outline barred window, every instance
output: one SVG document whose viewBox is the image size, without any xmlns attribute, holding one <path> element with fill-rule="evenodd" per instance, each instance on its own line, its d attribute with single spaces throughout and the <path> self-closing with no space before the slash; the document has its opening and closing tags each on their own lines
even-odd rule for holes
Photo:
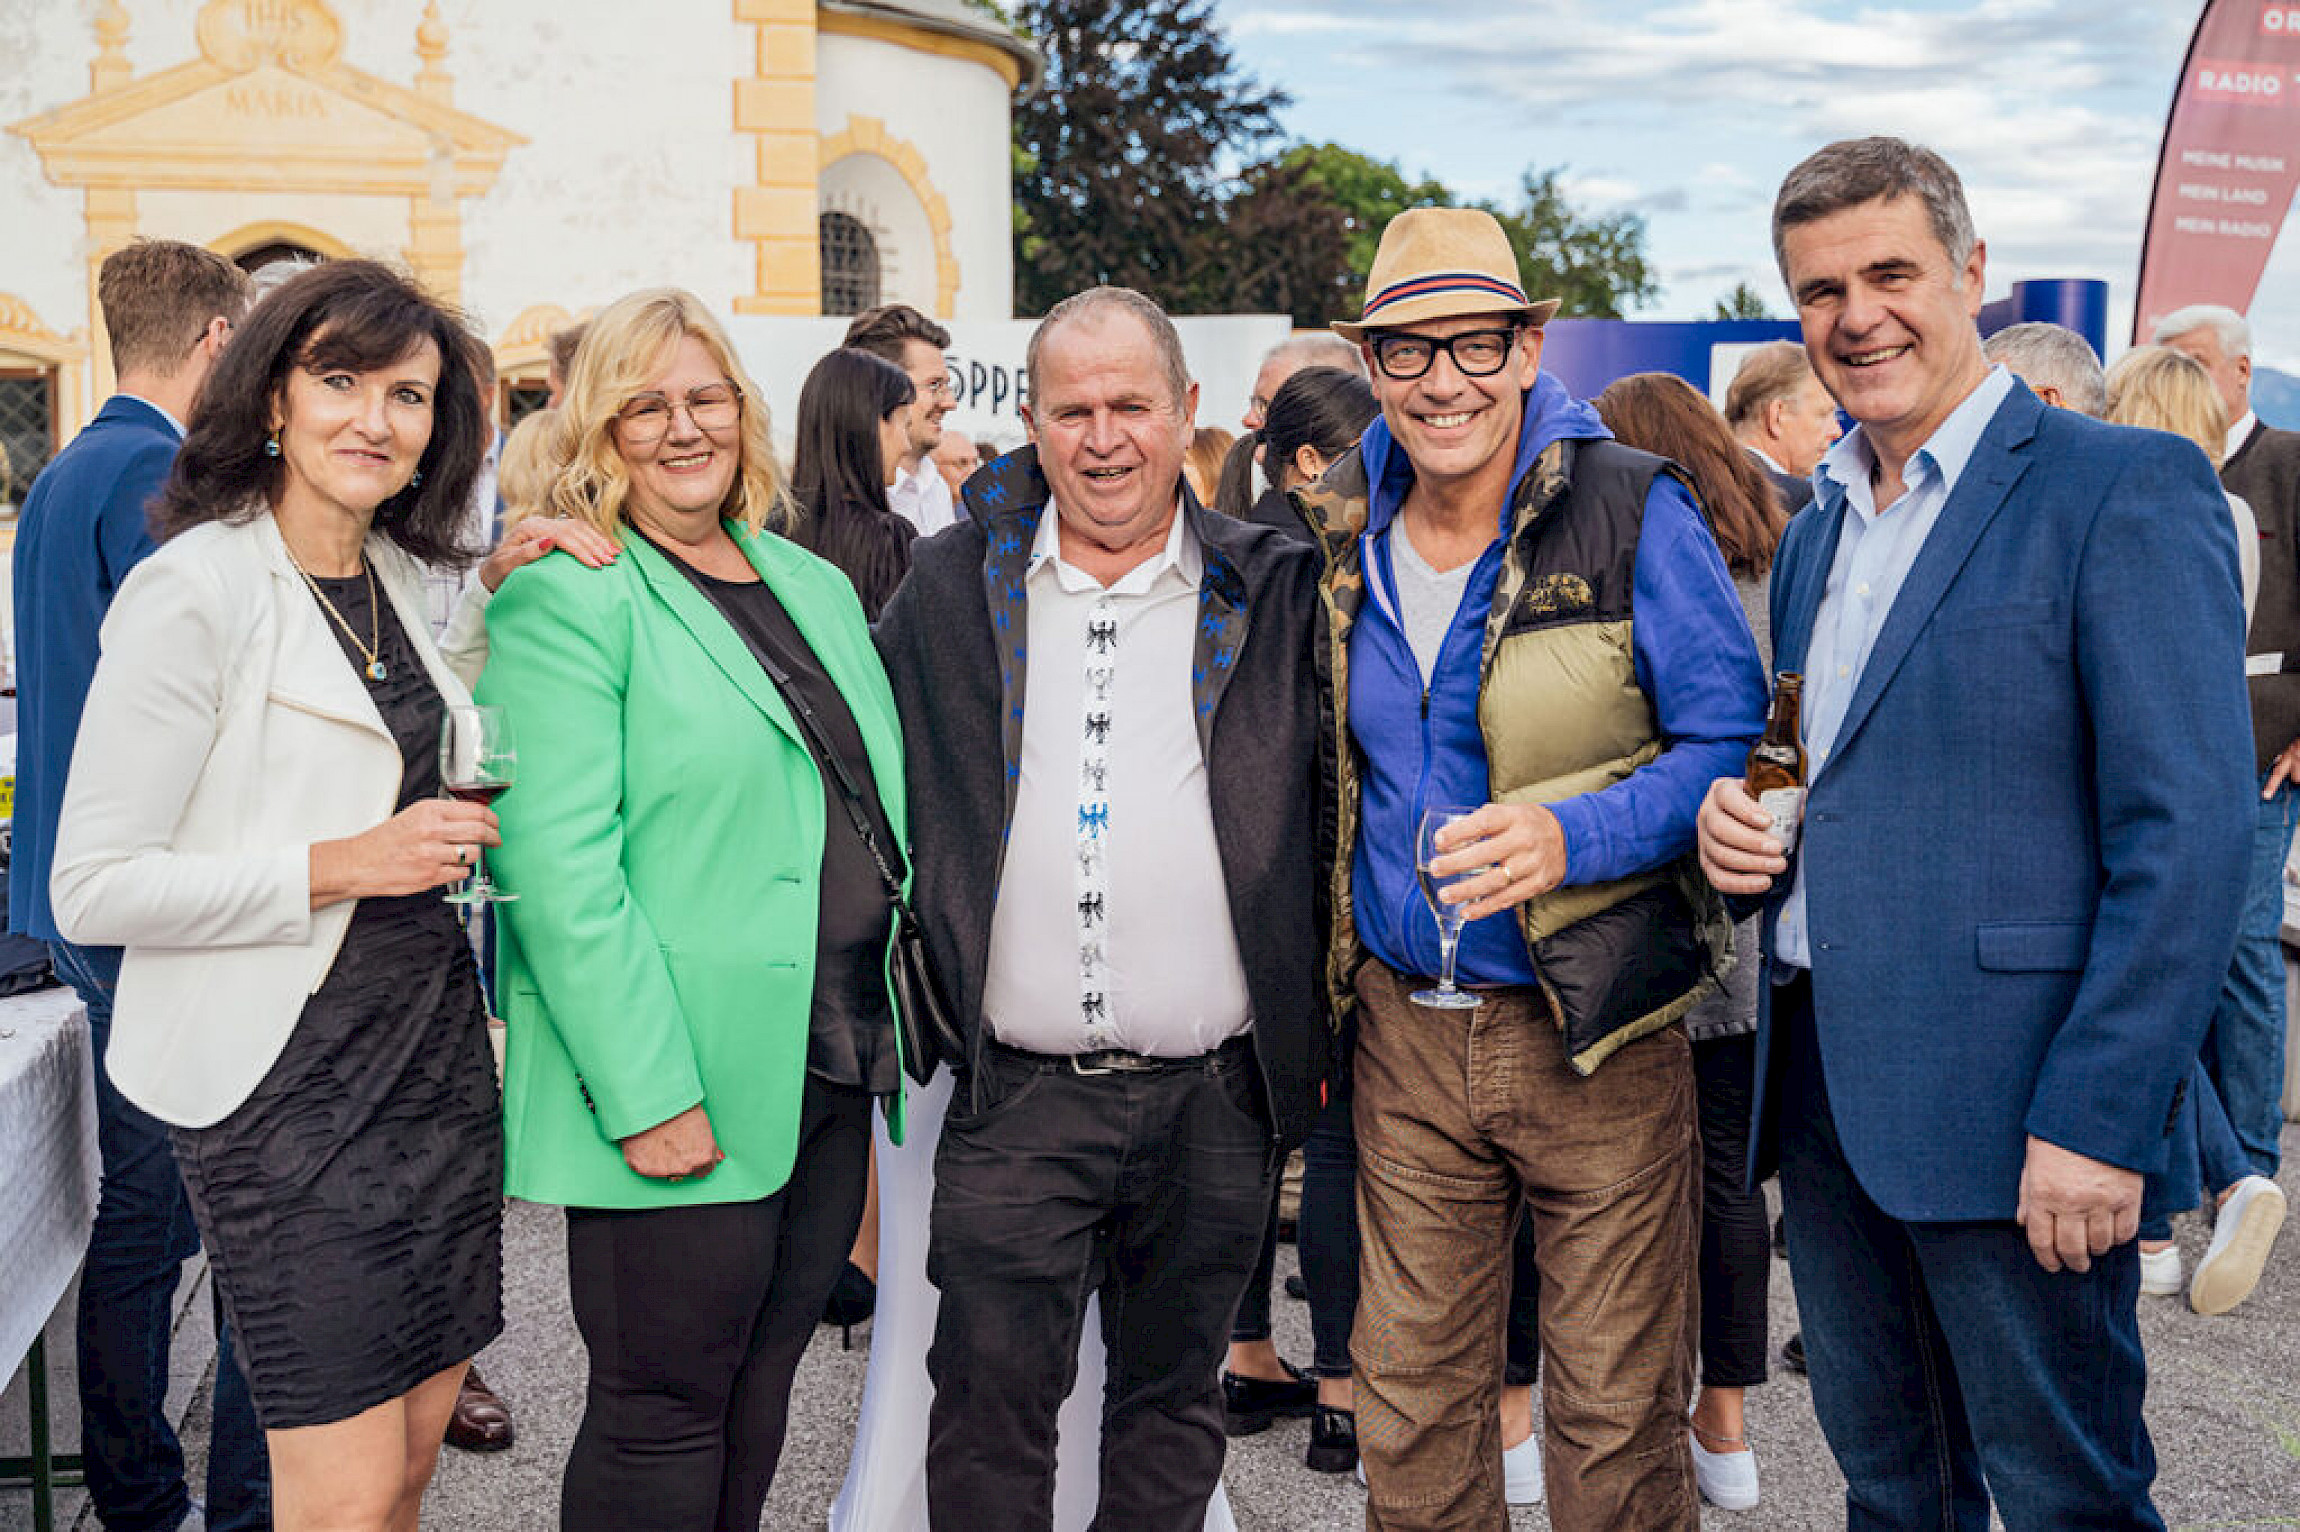
<svg viewBox="0 0 2300 1532">
<path fill-rule="evenodd" d="M 31 483 L 56 451 L 55 430 L 56 374 L 53 369 L 0 369 L 0 505 L 12 510 L 20 504 Z"/>
<path fill-rule="evenodd" d="M 502 403 L 501 418 L 506 432 L 530 414 L 546 406 L 549 401 L 549 388 L 544 380 L 516 379 L 505 383 Z"/>
<path fill-rule="evenodd" d="M 847 213 L 825 212 L 819 218 L 819 235 L 823 312 L 827 315 L 855 315 L 881 303 L 881 273 L 876 239 L 866 225 Z"/>
</svg>

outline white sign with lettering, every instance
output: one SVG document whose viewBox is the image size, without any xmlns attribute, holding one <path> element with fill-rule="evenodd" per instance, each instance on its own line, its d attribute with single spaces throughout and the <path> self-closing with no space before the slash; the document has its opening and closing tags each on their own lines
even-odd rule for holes
<svg viewBox="0 0 2300 1532">
<path fill-rule="evenodd" d="M 1010 450 L 1026 439 L 1021 409 L 1027 394 L 1023 357 L 1036 320 L 978 321 L 947 321 L 953 340 L 945 355 L 957 403 L 944 426 Z M 1181 317 L 1175 321 L 1192 375 L 1201 386 L 1197 423 L 1237 432 L 1264 354 L 1292 334 L 1290 320 L 1279 315 Z M 808 371 L 821 356 L 839 345 L 849 321 L 830 317 L 735 316 L 724 321 L 744 365 L 765 394 L 779 449 L 787 452 L 794 438 L 797 399 Z"/>
</svg>

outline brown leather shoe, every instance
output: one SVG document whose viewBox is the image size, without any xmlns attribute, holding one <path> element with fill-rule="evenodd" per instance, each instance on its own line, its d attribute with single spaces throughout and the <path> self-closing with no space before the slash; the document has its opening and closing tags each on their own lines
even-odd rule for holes
<svg viewBox="0 0 2300 1532">
<path fill-rule="evenodd" d="M 468 1452 L 493 1452 L 508 1449 L 514 1444 L 515 1434 L 512 1418 L 507 1406 L 487 1385 L 474 1366 L 467 1370 L 445 1434 L 447 1444 Z"/>
</svg>

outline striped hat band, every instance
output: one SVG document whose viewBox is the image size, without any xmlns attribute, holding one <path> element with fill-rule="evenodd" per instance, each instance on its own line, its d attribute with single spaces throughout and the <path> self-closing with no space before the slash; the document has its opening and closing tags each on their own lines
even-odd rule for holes
<svg viewBox="0 0 2300 1532">
<path fill-rule="evenodd" d="M 1423 273 L 1384 287 L 1366 302 L 1359 321 L 1361 325 L 1373 322 L 1384 309 L 1409 300 L 1459 293 L 1499 299 L 1501 307 L 1527 307 L 1529 301 L 1522 287 L 1485 273 L 1470 271 Z"/>
</svg>

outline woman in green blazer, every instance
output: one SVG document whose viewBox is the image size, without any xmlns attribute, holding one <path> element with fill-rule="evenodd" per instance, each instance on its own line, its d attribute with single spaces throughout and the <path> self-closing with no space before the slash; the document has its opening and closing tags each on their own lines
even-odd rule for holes
<svg viewBox="0 0 2300 1532">
<path fill-rule="evenodd" d="M 899 1097 L 901 1069 L 885 972 L 891 924 L 885 888 L 832 774 L 822 771 L 787 697 L 804 704 L 860 789 L 873 838 L 896 867 L 903 838 L 902 743 L 891 694 L 845 576 L 759 526 L 781 495 L 763 407 L 719 328 L 691 295 L 665 289 L 623 298 L 595 318 L 576 357 L 555 438 L 551 508 L 617 538 L 622 552 L 603 569 L 549 556 L 513 573 L 486 610 L 490 656 L 477 695 L 511 712 L 520 752 L 517 786 L 497 803 L 505 844 L 492 860 L 516 902 L 504 905 L 498 988 L 509 1036 L 505 1098 L 509 1192 L 566 1207 L 572 1306 L 591 1358 L 587 1410 L 564 1476 L 561 1526 L 573 1532 L 756 1526 L 783 1438 L 791 1376 L 855 1234 L 864 1195 L 871 1101 Z"/>
</svg>

